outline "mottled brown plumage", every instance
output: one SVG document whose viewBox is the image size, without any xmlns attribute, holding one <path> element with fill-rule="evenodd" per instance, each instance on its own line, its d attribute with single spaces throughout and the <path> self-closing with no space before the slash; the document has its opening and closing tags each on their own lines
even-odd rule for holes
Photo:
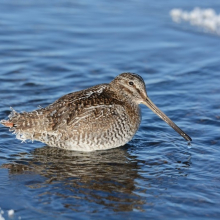
<svg viewBox="0 0 220 220">
<path fill-rule="evenodd" d="M 141 119 L 139 104 L 143 103 L 150 108 L 189 142 L 192 139 L 179 128 L 152 103 L 147 95 L 145 85 L 143 80 L 139 75 L 130 73 L 123 73 L 116 77 L 111 83 L 98 85 L 84 90 L 68 94 L 62 97 L 47 107 L 30 112 L 18 113 L 13 110 L 9 117 L 9 121 L 2 120 L 1 123 L 11 129 L 16 135 L 18 139 L 25 140 L 38 140 L 52 146 L 71 150 L 86 151 L 100 150 L 113 148 L 121 146 L 130 141 L 138 129 Z"/>
</svg>

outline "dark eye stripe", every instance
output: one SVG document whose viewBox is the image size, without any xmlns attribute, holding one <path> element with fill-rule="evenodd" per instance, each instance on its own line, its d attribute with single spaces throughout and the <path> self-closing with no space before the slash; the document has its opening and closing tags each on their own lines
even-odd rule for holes
<svg viewBox="0 0 220 220">
<path fill-rule="evenodd" d="M 140 90 L 136 88 L 136 89 L 140 95 Z"/>
</svg>

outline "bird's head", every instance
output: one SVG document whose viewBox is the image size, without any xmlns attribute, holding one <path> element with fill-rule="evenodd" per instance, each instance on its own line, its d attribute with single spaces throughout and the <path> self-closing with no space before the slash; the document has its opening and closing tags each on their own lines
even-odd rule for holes
<svg viewBox="0 0 220 220">
<path fill-rule="evenodd" d="M 136 74 L 132 73 L 123 73 L 119 75 L 110 83 L 110 85 L 113 89 L 117 91 L 117 92 L 123 100 L 127 100 L 129 102 L 137 104 L 144 104 L 160 117 L 163 120 L 169 125 L 184 138 L 188 141 L 191 141 L 191 138 L 183 131 L 168 117 L 151 101 L 147 94 L 146 87 L 144 81 L 142 77 Z"/>
</svg>

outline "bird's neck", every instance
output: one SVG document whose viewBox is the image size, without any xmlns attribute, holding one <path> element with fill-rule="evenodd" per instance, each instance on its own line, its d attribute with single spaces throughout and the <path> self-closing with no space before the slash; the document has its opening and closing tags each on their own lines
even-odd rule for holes
<svg viewBox="0 0 220 220">
<path fill-rule="evenodd" d="M 132 106 L 138 106 L 138 104 L 137 103 L 133 101 L 132 93 L 123 86 L 122 85 L 112 86 L 110 83 L 109 86 L 109 90 L 112 91 L 116 99 L 117 99 L 121 101 L 127 103 Z"/>
</svg>

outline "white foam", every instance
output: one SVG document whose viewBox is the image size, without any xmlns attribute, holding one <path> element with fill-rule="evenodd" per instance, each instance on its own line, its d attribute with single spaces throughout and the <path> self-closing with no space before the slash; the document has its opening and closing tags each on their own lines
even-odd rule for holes
<svg viewBox="0 0 220 220">
<path fill-rule="evenodd" d="M 191 24 L 189 25 L 200 27 L 205 31 L 213 33 L 220 35 L 220 14 L 217 14 L 214 9 L 210 8 L 204 9 L 197 7 L 190 11 L 183 11 L 185 10 L 175 8 L 170 11 L 170 17 L 171 15 L 173 21 L 178 23 L 183 22 L 188 22 Z"/>
<path fill-rule="evenodd" d="M 8 216 L 11 217 L 14 215 L 14 210 L 12 209 L 10 210 L 8 210 Z"/>
<path fill-rule="evenodd" d="M 11 218 L 15 217 L 14 216 L 15 211 L 13 209 L 6 211 L 8 212 L 8 216 Z M 0 206 L 0 220 L 5 220 L 5 218 L 3 216 L 4 212 L 1 208 Z M 21 219 L 20 215 L 19 218 L 20 219 Z"/>
<path fill-rule="evenodd" d="M 3 218 L 4 211 L 3 210 L 2 211 L 0 207 L 0 220 L 5 220 L 4 216 Z"/>
</svg>

